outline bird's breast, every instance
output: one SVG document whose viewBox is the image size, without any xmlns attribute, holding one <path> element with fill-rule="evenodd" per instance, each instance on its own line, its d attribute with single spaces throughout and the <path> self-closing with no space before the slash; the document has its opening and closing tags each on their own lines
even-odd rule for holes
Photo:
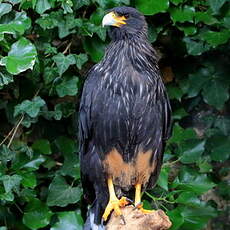
<svg viewBox="0 0 230 230">
<path fill-rule="evenodd" d="M 155 170 L 156 162 L 151 160 L 152 158 L 153 151 L 151 150 L 145 152 L 141 151 L 139 151 L 133 159 L 129 162 L 125 162 L 123 159 L 121 154 L 114 148 L 107 154 L 103 162 L 104 168 L 106 171 L 107 176 L 113 179 L 113 183 L 118 186 L 124 189 L 129 188 L 134 185 L 139 183 L 144 185 L 147 183 L 152 172 Z"/>
</svg>

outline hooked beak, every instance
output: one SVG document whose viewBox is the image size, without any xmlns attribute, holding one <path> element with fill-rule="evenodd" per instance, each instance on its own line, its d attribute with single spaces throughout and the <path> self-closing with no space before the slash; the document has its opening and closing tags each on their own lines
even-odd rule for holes
<svg viewBox="0 0 230 230">
<path fill-rule="evenodd" d="M 115 12 L 111 12 L 107 14 L 103 17 L 102 24 L 103 28 L 105 26 L 114 26 L 119 27 L 127 23 L 124 21 L 127 19 L 123 16 L 119 16 L 114 13 Z"/>
</svg>

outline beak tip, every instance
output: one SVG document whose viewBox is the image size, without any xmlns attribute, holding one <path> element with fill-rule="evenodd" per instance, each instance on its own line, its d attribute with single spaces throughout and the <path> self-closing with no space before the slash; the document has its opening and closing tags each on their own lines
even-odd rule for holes
<svg viewBox="0 0 230 230">
<path fill-rule="evenodd" d="M 107 14 L 103 17 L 102 23 L 102 27 L 113 25 L 115 21 L 114 20 L 113 15 L 112 17 L 112 12 L 111 12 Z"/>
</svg>

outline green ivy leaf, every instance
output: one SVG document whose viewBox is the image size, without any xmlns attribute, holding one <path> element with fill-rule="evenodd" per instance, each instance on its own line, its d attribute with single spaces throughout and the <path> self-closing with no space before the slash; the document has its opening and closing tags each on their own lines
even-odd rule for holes
<svg viewBox="0 0 230 230">
<path fill-rule="evenodd" d="M 182 108 L 175 110 L 173 113 L 173 120 L 179 120 L 188 115 L 188 114 L 185 110 L 184 108 Z"/>
<path fill-rule="evenodd" d="M 208 68 L 200 68 L 200 69 L 195 72 L 196 73 L 189 74 L 189 82 L 188 97 L 193 97 L 197 96 L 204 87 L 206 84 L 206 83 L 210 82 L 212 75 L 212 74 Z"/>
<path fill-rule="evenodd" d="M 65 118 L 69 117 L 70 116 L 74 113 L 75 113 L 75 108 L 73 103 L 63 102 L 64 103 L 60 103 L 56 105 L 55 106 L 55 112 L 61 112 L 62 116 Z"/>
<path fill-rule="evenodd" d="M 4 85 L 8 85 L 10 83 L 14 81 L 13 78 L 14 77 L 10 74 L 5 72 L 0 72 L 0 88 L 1 90 Z"/>
<path fill-rule="evenodd" d="M 211 15 L 208 11 L 202 11 L 204 12 L 199 11 L 197 12 L 195 12 L 195 19 L 196 23 L 201 22 L 202 22 L 208 25 L 212 25 L 219 22 L 218 21 L 218 20 Z"/>
<path fill-rule="evenodd" d="M 98 26 L 101 26 L 102 20 L 105 14 L 105 10 L 101 8 L 97 8 L 91 15 L 90 18 L 90 22 Z"/>
<path fill-rule="evenodd" d="M 189 6 L 185 6 L 182 8 L 170 8 L 169 11 L 172 19 L 174 23 L 179 22 L 193 22 L 193 19 L 195 11 L 194 7 Z"/>
<path fill-rule="evenodd" d="M 65 56 L 64 54 L 60 53 L 56 54 L 58 55 L 53 56 L 53 59 L 57 66 L 60 77 L 69 67 L 69 66 L 75 64 L 75 58 L 73 54 L 72 54 Z"/>
<path fill-rule="evenodd" d="M 141 0 L 136 0 L 135 3 L 136 8 L 144 14 L 147 15 L 152 15 L 160 12 L 164 12 L 168 9 L 169 5 L 169 1 L 167 0 L 160 0 L 162 1 L 154 0 L 143 1 Z"/>
<path fill-rule="evenodd" d="M 39 166 L 45 161 L 45 158 L 42 156 L 38 156 L 40 157 L 35 157 L 30 160 L 26 162 L 24 163 L 26 164 L 22 164 L 20 168 L 27 168 L 34 171 L 34 170 L 38 170 Z M 22 161 L 21 163 L 23 163 Z"/>
<path fill-rule="evenodd" d="M 64 157 L 64 163 L 60 171 L 61 173 L 61 175 L 66 176 L 66 175 L 74 177 L 75 179 L 79 179 L 80 177 L 80 167 L 79 158 L 76 157 L 76 153 L 78 150 L 76 145 L 74 141 L 70 139 L 63 136 L 61 136 L 55 140 L 55 144 L 59 150 L 60 151 L 63 153 Z"/>
<path fill-rule="evenodd" d="M 222 79 L 214 78 L 207 84 L 206 84 L 202 92 L 203 97 L 205 102 L 215 107 L 220 110 L 222 109 L 225 103 L 229 98 L 229 96 L 228 92 L 229 88 L 230 87 L 220 80 Z"/>
<path fill-rule="evenodd" d="M 56 90 L 59 97 L 63 97 L 67 95 L 72 96 L 76 95 L 78 92 L 78 78 L 75 76 L 71 77 L 73 78 L 69 78 L 67 79 L 65 78 L 61 83 L 56 86 Z"/>
<path fill-rule="evenodd" d="M 172 187 L 175 188 L 182 189 L 193 192 L 197 194 L 201 194 L 208 191 L 210 189 L 214 187 L 215 185 L 207 176 L 206 174 L 200 174 L 196 171 L 192 169 L 185 167 L 183 167 L 180 171 L 179 177 L 176 178 L 172 184 Z"/>
<path fill-rule="evenodd" d="M 1 3 L 0 6 L 0 18 L 4 15 L 8 13 L 12 10 L 12 8 L 11 4 L 5 3 Z"/>
<path fill-rule="evenodd" d="M 198 198 L 196 194 L 192 192 L 188 191 L 185 191 L 181 193 L 180 194 L 176 200 L 175 201 L 175 202 L 186 205 L 193 206 L 193 207 L 195 206 L 199 206 L 201 202 Z"/>
<path fill-rule="evenodd" d="M 193 25 L 191 24 L 187 24 L 189 25 L 179 25 L 176 27 L 185 33 L 185 35 L 192 35 L 196 33 L 197 32 L 197 28 Z"/>
<path fill-rule="evenodd" d="M 53 67 L 48 66 L 46 67 L 45 67 L 43 76 L 45 84 L 49 84 L 50 83 L 54 80 L 59 77 L 58 71 L 57 68 L 53 68 Z"/>
<path fill-rule="evenodd" d="M 20 193 L 20 197 L 22 200 L 23 201 L 29 202 L 35 199 L 37 195 L 35 190 L 29 189 L 30 188 L 25 188 L 21 190 Z"/>
<path fill-rule="evenodd" d="M 210 218 L 212 218 L 216 217 L 217 213 L 216 213 L 215 209 L 210 206 L 206 206 L 192 207 L 188 207 L 183 205 L 179 207 L 179 210 L 184 219 L 184 222 L 182 226 L 181 225 L 181 229 L 193 229 L 200 230 L 204 229 L 205 226 Z M 199 215 L 196 214 L 200 213 L 199 214 Z"/>
<path fill-rule="evenodd" d="M 64 178 L 60 176 L 56 176 L 50 185 L 47 199 L 47 204 L 50 206 L 57 206 L 64 207 L 69 204 L 76 203 L 80 200 L 81 195 L 81 191 L 79 187 L 73 187 L 67 184 Z"/>
<path fill-rule="evenodd" d="M 59 150 L 60 151 L 65 155 L 70 155 L 76 152 L 76 144 L 73 140 L 68 138 L 64 136 L 62 136 L 58 137 L 55 141 L 55 144 Z"/>
<path fill-rule="evenodd" d="M 73 4 L 72 0 L 63 0 L 65 1 L 62 0 L 62 4 L 61 5 L 63 9 L 65 14 L 68 13 L 73 13 L 73 12 L 72 8 Z"/>
<path fill-rule="evenodd" d="M 63 16 L 64 20 L 62 19 L 57 23 L 58 29 L 59 37 L 62 38 L 66 37 L 68 35 L 76 32 L 75 29 L 77 27 L 81 28 L 82 26 L 82 19 L 76 18 L 73 17 L 75 16 L 71 14 L 67 14 L 69 15 Z"/>
<path fill-rule="evenodd" d="M 3 164 L 7 164 L 7 162 L 8 162 L 14 158 L 15 152 L 10 150 L 7 146 L 3 144 L 4 145 L 0 146 L 0 160 Z"/>
<path fill-rule="evenodd" d="M 157 183 L 160 187 L 167 191 L 168 191 L 168 179 L 170 168 L 168 167 L 163 167 L 161 170 Z"/>
<path fill-rule="evenodd" d="M 38 229 L 44 227 L 48 225 L 53 214 L 47 206 L 39 200 L 37 199 L 33 199 L 32 201 L 28 203 L 25 209 L 23 217 L 23 222 L 28 228 L 33 229 Z"/>
<path fill-rule="evenodd" d="M 81 69 L 85 62 L 86 63 L 88 61 L 88 57 L 87 54 L 82 53 L 78 55 L 74 55 L 76 63 L 77 68 L 80 69 Z"/>
<path fill-rule="evenodd" d="M 212 165 L 205 159 L 203 160 L 201 160 L 197 162 L 198 167 L 200 168 L 199 172 L 204 173 L 208 173 L 212 172 Z"/>
<path fill-rule="evenodd" d="M 230 12 L 229 15 L 223 18 L 221 21 L 222 24 L 225 28 L 230 29 Z"/>
<path fill-rule="evenodd" d="M 209 0 L 207 1 L 211 8 L 214 13 L 218 13 L 220 9 L 226 1 L 227 0 Z"/>
<path fill-rule="evenodd" d="M 5 175 L 1 177 L 0 178 L 1 181 L 3 181 L 4 188 L 6 193 L 8 193 L 12 191 L 12 189 L 17 189 L 19 186 L 22 179 L 23 178 L 19 175 L 15 174 L 16 175 L 8 176 L 10 175 Z"/>
<path fill-rule="evenodd" d="M 36 8 L 35 8 L 37 13 L 42 14 L 47 10 L 51 8 L 51 4 L 50 4 L 49 0 L 37 0 L 36 3 Z"/>
<path fill-rule="evenodd" d="M 176 5 L 177 5 L 184 2 L 184 0 L 170 0 L 170 2 L 171 2 Z"/>
<path fill-rule="evenodd" d="M 27 114 L 31 117 L 33 118 L 37 117 L 40 111 L 41 107 L 45 105 L 45 102 L 41 97 L 37 96 L 30 101 L 30 100 L 26 100 L 22 102 L 22 103 L 15 106 L 14 116 L 16 117 L 17 115 L 26 113 Z"/>
<path fill-rule="evenodd" d="M 87 6 L 90 5 L 90 0 L 79 0 L 75 2 L 76 6 L 75 5 L 76 9 L 78 9 L 82 7 L 82 6 L 87 5 Z"/>
<path fill-rule="evenodd" d="M 105 41 L 106 39 L 106 29 L 100 26 L 99 26 L 96 31 L 96 33 L 102 41 Z"/>
<path fill-rule="evenodd" d="M 182 215 L 180 210 L 177 208 L 176 208 L 172 210 L 167 212 L 167 214 L 170 218 L 170 219 L 172 222 L 172 228 L 171 226 L 170 230 L 175 230 L 180 229 L 180 226 L 184 223 L 184 219 L 183 215 Z"/>
<path fill-rule="evenodd" d="M 181 142 L 187 140 L 196 138 L 196 134 L 194 130 L 190 128 L 184 129 L 176 123 L 173 128 L 173 131 L 172 136 L 169 140 L 169 143 L 174 143 L 181 144 Z"/>
<path fill-rule="evenodd" d="M 187 51 L 189 52 L 187 53 L 194 56 L 199 55 L 200 55 L 205 52 L 209 50 L 210 49 L 210 45 L 209 45 L 202 41 L 188 37 L 184 37 L 183 40 L 185 42 Z"/>
<path fill-rule="evenodd" d="M 37 183 L 35 174 L 34 173 L 34 172 L 23 171 L 19 171 L 21 172 L 19 173 L 22 178 L 21 184 L 25 187 L 28 188 L 32 188 L 32 189 L 36 187 Z"/>
<path fill-rule="evenodd" d="M 71 211 L 67 212 L 60 212 L 58 213 L 58 217 L 59 221 L 56 223 L 54 225 L 51 229 L 52 230 L 61 230 L 65 229 L 72 230 L 77 230 L 81 229 L 83 224 L 83 220 L 79 212 L 74 211 Z"/>
<path fill-rule="evenodd" d="M 181 158 L 180 156 L 180 161 L 185 164 L 194 163 L 200 158 L 202 153 L 203 153 L 204 149 L 205 141 L 196 140 L 196 139 L 194 140 L 190 140 L 186 142 L 182 145 L 180 147 L 180 152 Z"/>
<path fill-rule="evenodd" d="M 3 226 L 1 228 L 0 226 L 0 230 L 7 230 L 7 227 Z"/>
<path fill-rule="evenodd" d="M 163 29 L 163 27 L 162 26 L 156 27 L 153 25 L 149 24 L 148 27 L 148 38 L 149 42 L 153 43 L 154 42 L 157 40 L 158 35 Z"/>
<path fill-rule="evenodd" d="M 12 74 L 18 74 L 25 71 L 26 70 L 30 69 L 32 70 L 37 56 L 37 52 L 35 46 L 28 40 L 24 38 L 22 38 L 16 42 L 12 45 L 11 49 L 9 52 L 7 57 L 3 57 L 0 61 L 0 65 L 2 65 L 6 66 L 7 71 Z"/>
<path fill-rule="evenodd" d="M 220 116 L 216 119 L 214 126 L 220 129 L 225 136 L 226 136 L 230 135 L 230 119 L 228 117 Z"/>
<path fill-rule="evenodd" d="M 99 62 L 103 56 L 104 54 L 105 48 L 105 44 L 99 39 L 95 37 L 90 38 L 90 39 L 86 37 L 84 41 L 83 40 L 83 45 L 85 50 L 90 56 L 93 62 Z"/>
<path fill-rule="evenodd" d="M 13 193 L 11 192 L 6 193 L 0 194 L 0 199 L 4 201 L 9 201 L 10 202 L 14 201 L 14 197 L 15 198 Z"/>
<path fill-rule="evenodd" d="M 41 15 L 41 17 L 36 20 L 36 23 L 41 26 L 42 29 L 43 27 L 43 30 L 50 29 L 57 27 L 63 19 L 63 14 L 60 10 L 58 11 L 52 12 L 49 14 L 45 14 Z"/>
<path fill-rule="evenodd" d="M 99 27 L 100 27 L 102 26 L 97 26 L 94 24 L 89 22 L 85 22 L 81 28 L 81 34 L 83 35 L 92 37 L 94 33 L 97 33 L 99 29 Z M 99 35 L 100 38 L 100 31 L 98 35 Z M 103 29 L 104 31 L 106 30 L 104 29 Z"/>
<path fill-rule="evenodd" d="M 21 153 L 14 156 L 14 161 L 12 161 L 12 166 L 11 168 L 16 171 L 21 170 L 33 171 L 38 170 L 40 165 L 44 162 L 45 162 L 46 158 L 43 155 L 33 154 L 33 156 L 29 156 L 19 151 Z"/>
<path fill-rule="evenodd" d="M 14 19 L 10 21 L 5 24 L 0 24 L 0 34 L 6 34 L 4 33 L 11 34 L 15 34 L 19 33 L 21 36 L 25 31 L 25 30 L 29 29 L 31 25 L 31 21 L 30 18 L 28 18 L 25 12 L 17 12 Z"/>
<path fill-rule="evenodd" d="M 35 153 L 36 151 L 39 154 L 46 154 L 48 155 L 52 153 L 51 151 L 50 142 L 46 139 L 38 139 L 40 140 L 36 140 L 33 144 L 32 147 Z"/>
<path fill-rule="evenodd" d="M 221 30 L 223 31 L 216 32 L 212 31 L 208 31 L 201 34 L 201 38 L 205 41 L 207 41 L 211 46 L 215 47 L 217 46 L 225 43 L 229 40 L 230 36 L 230 31 L 228 30 Z"/>
<path fill-rule="evenodd" d="M 171 84 L 167 85 L 167 91 L 169 95 L 170 99 L 176 99 L 180 101 L 181 101 L 182 95 L 183 97 L 183 92 L 179 87 L 174 85 L 175 84 Z"/>
<path fill-rule="evenodd" d="M 211 159 L 215 161 L 219 161 L 222 162 L 227 160 L 230 156 L 230 150 L 229 152 L 230 144 L 230 138 L 225 136 L 220 135 L 216 135 L 214 136 L 213 136 L 207 140 L 206 148 L 211 152 Z"/>
<path fill-rule="evenodd" d="M 128 5 L 130 4 L 130 0 L 109 0 L 111 1 L 105 0 L 93 0 L 96 2 L 103 8 L 107 9 L 110 8 L 121 5 L 125 4 Z M 86 0 L 82 0 L 80 1 L 84 1 Z"/>
</svg>

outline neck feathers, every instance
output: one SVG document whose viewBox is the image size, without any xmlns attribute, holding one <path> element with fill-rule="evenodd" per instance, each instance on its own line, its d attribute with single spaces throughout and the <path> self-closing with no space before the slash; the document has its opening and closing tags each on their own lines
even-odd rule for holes
<svg viewBox="0 0 230 230">
<path fill-rule="evenodd" d="M 146 71 L 156 67 L 157 63 L 156 57 L 156 53 L 155 51 L 149 42 L 148 43 L 147 37 L 142 37 L 134 36 L 129 38 L 118 40 L 116 40 L 112 41 L 106 51 L 104 59 L 102 61 L 103 65 L 109 67 L 113 66 L 118 68 L 122 68 L 124 64 L 128 65 L 132 65 L 135 70 L 140 71 Z"/>
</svg>

